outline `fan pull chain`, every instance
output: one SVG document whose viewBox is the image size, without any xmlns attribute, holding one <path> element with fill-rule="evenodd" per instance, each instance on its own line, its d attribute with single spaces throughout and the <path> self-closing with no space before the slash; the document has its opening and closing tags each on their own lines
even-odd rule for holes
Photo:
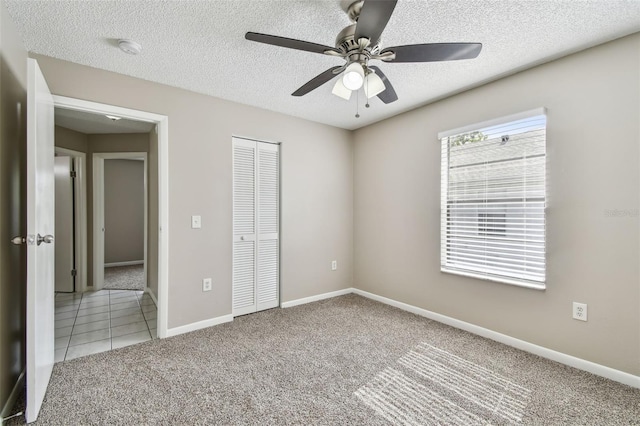
<svg viewBox="0 0 640 426">
<path fill-rule="evenodd" d="M 355 117 L 358 118 L 360 117 L 359 112 L 359 90 L 356 90 L 356 113 Z"/>
<path fill-rule="evenodd" d="M 366 93 L 369 93 L 369 89 L 368 84 L 369 80 L 367 78 L 366 80 L 367 90 L 365 94 L 366 97 Z M 370 107 L 368 100 L 368 98 L 366 98 L 366 102 L 365 107 L 368 108 Z"/>
</svg>

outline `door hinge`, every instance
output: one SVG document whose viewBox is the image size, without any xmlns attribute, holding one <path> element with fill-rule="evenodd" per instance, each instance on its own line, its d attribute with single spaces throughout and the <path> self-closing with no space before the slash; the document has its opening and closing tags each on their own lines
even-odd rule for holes
<svg viewBox="0 0 640 426">
<path fill-rule="evenodd" d="M 74 277 L 77 276 L 77 271 L 76 269 L 72 269 L 71 271 L 71 275 Z"/>
<path fill-rule="evenodd" d="M 77 176 L 77 172 L 75 171 L 71 171 L 70 174 L 71 178 L 76 178 Z"/>
</svg>

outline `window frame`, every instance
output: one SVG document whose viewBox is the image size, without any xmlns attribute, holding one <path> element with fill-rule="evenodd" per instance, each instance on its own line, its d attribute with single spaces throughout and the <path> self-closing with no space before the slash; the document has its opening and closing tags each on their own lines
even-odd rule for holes
<svg viewBox="0 0 640 426">
<path fill-rule="evenodd" d="M 441 193 L 440 246 L 441 272 L 451 274 L 469 277 L 538 290 L 546 290 L 547 274 L 546 249 L 547 245 L 546 218 L 548 191 L 546 184 L 546 176 L 548 172 L 547 145 L 548 140 L 546 133 L 548 126 L 547 113 L 546 108 L 542 107 L 477 123 L 472 124 L 438 133 L 438 140 L 440 144 L 441 155 Z M 443 139 L 461 134 L 468 133 L 525 119 L 532 118 L 538 116 L 545 116 L 545 172 L 543 218 L 543 231 L 544 263 L 543 280 L 539 281 L 501 275 L 488 271 L 481 272 L 453 267 L 447 264 L 448 255 L 443 248 L 449 243 L 447 236 L 449 213 L 448 205 L 450 201 L 448 192 L 449 188 L 448 183 L 450 169 L 449 164 L 449 152 L 450 146 L 447 145 L 446 158 L 444 154 Z M 478 221 L 478 235 L 482 230 Z M 476 214 L 479 221 L 481 212 Z M 490 225 L 484 223 L 485 228 Z"/>
</svg>

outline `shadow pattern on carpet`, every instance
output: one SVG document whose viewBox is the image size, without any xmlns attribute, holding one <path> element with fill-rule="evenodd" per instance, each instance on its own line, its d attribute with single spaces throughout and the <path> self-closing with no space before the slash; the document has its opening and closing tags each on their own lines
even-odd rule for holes
<svg viewBox="0 0 640 426">
<path fill-rule="evenodd" d="M 397 425 L 464 424 L 587 425 L 638 424 L 640 417 L 640 390 L 632 388 L 352 294 L 286 309 L 274 309 L 236 318 L 232 322 L 165 339 L 157 340 L 56 364 L 37 425 L 77 424 L 302 425 Z M 9 420 L 8 425 L 24 424 L 24 418 Z"/>
</svg>

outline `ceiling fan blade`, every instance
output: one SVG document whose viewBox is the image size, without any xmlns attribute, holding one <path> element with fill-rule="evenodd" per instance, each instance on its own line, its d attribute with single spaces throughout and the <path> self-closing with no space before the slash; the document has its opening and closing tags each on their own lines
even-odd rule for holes
<svg viewBox="0 0 640 426">
<path fill-rule="evenodd" d="M 385 86 L 385 90 L 377 95 L 380 100 L 386 104 L 394 102 L 399 99 L 393 87 L 390 82 L 386 76 L 378 67 L 374 66 L 370 66 L 369 68 L 373 69 L 377 75 L 381 78 Z"/>
<path fill-rule="evenodd" d="M 479 54 L 482 48 L 482 43 L 434 43 L 432 44 L 421 44 L 397 46 L 383 49 L 380 53 L 381 55 L 387 52 L 391 52 L 395 53 L 395 59 L 389 60 L 384 62 L 398 62 L 402 63 L 411 62 L 428 62 L 470 59 L 476 58 Z"/>
<path fill-rule="evenodd" d="M 248 40 L 278 46 L 315 53 L 323 54 L 327 51 L 337 51 L 335 48 L 315 43 L 271 35 L 257 33 L 251 32 L 246 32 L 245 38 Z"/>
<path fill-rule="evenodd" d="M 306 83 L 294 92 L 293 91 L 292 96 L 302 96 L 308 93 L 326 83 L 338 75 L 333 72 L 343 67 L 341 66 L 337 66 L 332 68 L 331 68 L 318 75 Z"/>
<path fill-rule="evenodd" d="M 361 38 L 365 38 L 369 39 L 372 45 L 375 45 L 378 41 L 387 24 L 396 5 L 397 0 L 365 0 L 359 15 L 355 31 L 355 41 Z"/>
</svg>

